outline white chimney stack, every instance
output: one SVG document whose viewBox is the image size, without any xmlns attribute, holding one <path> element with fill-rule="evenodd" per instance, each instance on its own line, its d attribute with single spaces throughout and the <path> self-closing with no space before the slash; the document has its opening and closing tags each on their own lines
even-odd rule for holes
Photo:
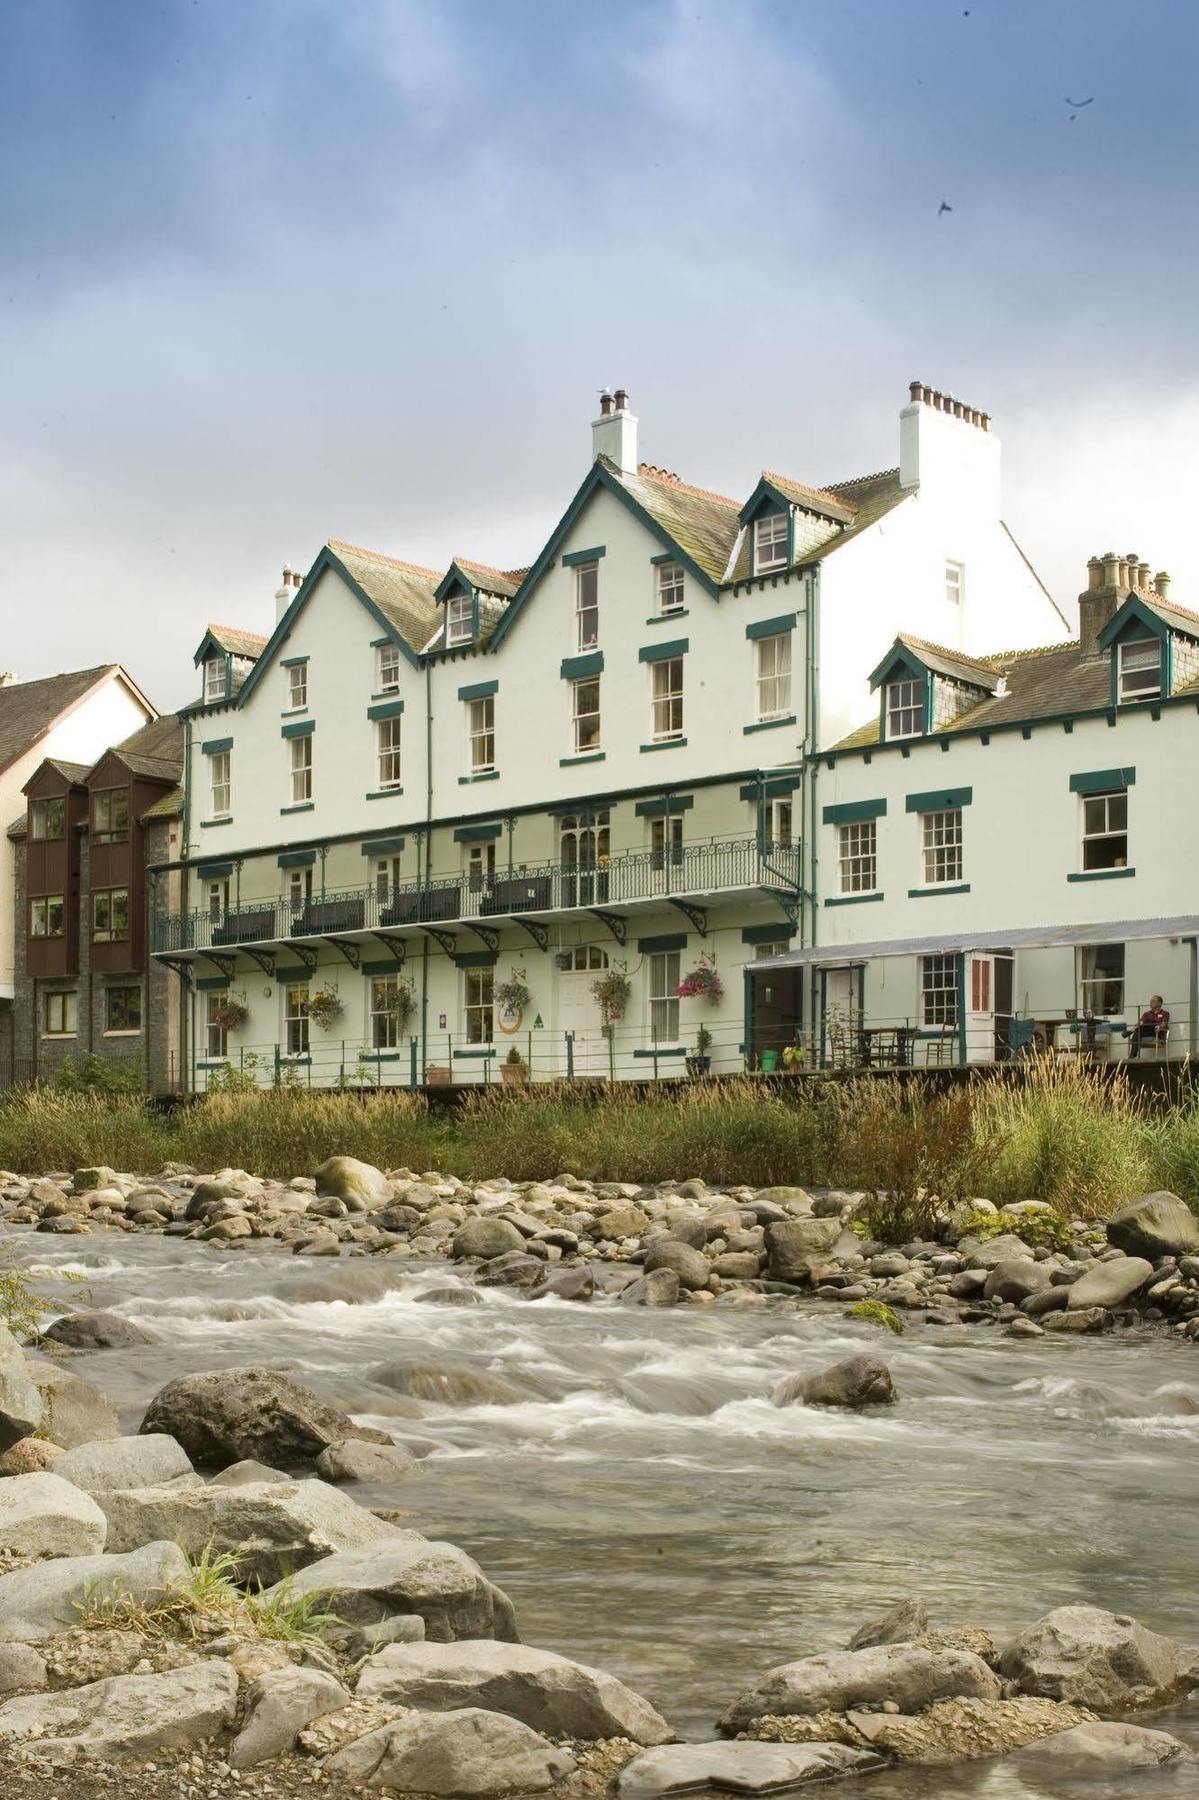
<svg viewBox="0 0 1199 1800">
<path fill-rule="evenodd" d="M 997 519 L 1000 515 L 1000 443 L 992 429 L 989 415 L 938 390 L 914 381 L 910 387 L 910 402 L 900 413 L 900 487 L 907 491 L 922 489 L 931 499 Z"/>
<path fill-rule="evenodd" d="M 638 420 L 629 409 L 628 393 L 623 389 L 618 389 L 613 393 L 603 390 L 600 402 L 600 416 L 592 422 L 593 457 L 606 456 L 625 474 L 635 474 L 638 468 L 637 435 Z"/>
<path fill-rule="evenodd" d="M 283 568 L 281 585 L 275 593 L 276 611 L 276 624 L 281 620 L 294 599 L 302 581 L 302 577 L 288 565 Z"/>
</svg>

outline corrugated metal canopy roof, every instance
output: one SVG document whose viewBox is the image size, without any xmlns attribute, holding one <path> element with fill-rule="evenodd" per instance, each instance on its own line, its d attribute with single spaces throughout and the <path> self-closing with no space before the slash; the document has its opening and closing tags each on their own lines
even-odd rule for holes
<svg viewBox="0 0 1199 1800">
<path fill-rule="evenodd" d="M 1007 950 L 1143 940 L 1199 937 L 1199 916 L 1186 915 L 1085 924 L 979 930 L 917 938 L 873 941 L 856 944 L 808 946 L 749 964 L 750 971 L 773 970 L 788 966 L 852 966 L 882 958 L 970 950 Z"/>
</svg>

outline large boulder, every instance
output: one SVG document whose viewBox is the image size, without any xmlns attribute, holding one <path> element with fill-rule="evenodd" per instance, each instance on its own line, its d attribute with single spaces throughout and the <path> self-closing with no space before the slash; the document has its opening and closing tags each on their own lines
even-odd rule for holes
<svg viewBox="0 0 1199 1800">
<path fill-rule="evenodd" d="M 620 1800 L 667 1800 L 667 1796 L 724 1793 L 749 1796 L 789 1793 L 798 1785 L 880 1767 L 881 1759 L 873 1752 L 838 1743 L 819 1742 L 792 1744 L 746 1741 L 730 1743 L 714 1742 L 675 1745 L 645 1750 L 623 1767 L 615 1789 Z"/>
<path fill-rule="evenodd" d="M 191 1478 L 194 1472 L 190 1460 L 176 1439 L 163 1433 L 143 1436 L 122 1437 L 81 1445 L 61 1453 L 54 1463 L 55 1473 L 90 1494 L 116 1489 L 158 1486 Z"/>
<path fill-rule="evenodd" d="M 881 1645 L 913 1641 L 924 1636 L 929 1630 L 929 1617 L 927 1608 L 922 1599 L 908 1597 L 897 1602 L 884 1613 L 864 1623 L 850 1639 L 848 1647 L 852 1651 Z"/>
<path fill-rule="evenodd" d="M 600 1215 L 595 1222 L 595 1233 L 599 1238 L 614 1241 L 630 1238 L 640 1238 L 649 1228 L 650 1221 L 646 1213 L 636 1206 L 626 1204 L 614 1207 Z"/>
<path fill-rule="evenodd" d="M 95 1555 L 105 1549 L 107 1523 L 103 1513 L 88 1494 L 53 1472 L 23 1474 L 0 1481 L 0 1554 L 21 1557 L 66 1557 Z"/>
<path fill-rule="evenodd" d="M 1081 1777 L 1113 1776 L 1192 1761 L 1192 1756 L 1184 1744 L 1170 1734 L 1125 1723 L 1094 1721 L 1045 1737 L 1013 1756 L 1006 1767 L 1019 1771 Z"/>
<path fill-rule="evenodd" d="M 73 1689 L 23 1696 L 0 1705 L 0 1747 L 29 1743 L 40 1759 L 56 1765 L 81 1760 L 143 1759 L 159 1751 L 192 1748 L 208 1740 L 232 1723 L 236 1710 L 239 1677 L 231 1662 L 213 1659 L 162 1673 L 121 1675 Z"/>
<path fill-rule="evenodd" d="M 996 1264 L 989 1272 L 983 1291 L 984 1299 L 1019 1304 L 1025 1299 L 1050 1287 L 1052 1278 L 1049 1267 L 1026 1256 L 1006 1259 Z"/>
<path fill-rule="evenodd" d="M 331 1156 L 315 1171 L 316 1195 L 334 1197 L 344 1202 L 351 1211 L 371 1210 L 392 1200 L 395 1194 L 392 1184 L 379 1168 L 349 1156 Z"/>
<path fill-rule="evenodd" d="M 555 1787 L 575 1770 L 574 1758 L 509 1716 L 473 1708 L 439 1714 L 413 1714 L 393 1721 L 342 1748 L 327 1761 L 324 1771 L 336 1780 L 427 1796 L 490 1796 L 542 1792 Z"/>
<path fill-rule="evenodd" d="M 518 1228 L 509 1221 L 501 1218 L 476 1216 L 465 1220 L 454 1234 L 450 1252 L 455 1259 L 477 1258 L 484 1260 L 491 1260 L 508 1252 L 523 1250 L 526 1240 Z"/>
<path fill-rule="evenodd" d="M 1199 1250 L 1199 1223 L 1184 1200 L 1169 1191 L 1161 1190 L 1140 1197 L 1113 1214 L 1107 1223 L 1107 1236 L 1110 1243 L 1130 1256 L 1144 1257 L 1152 1262 L 1167 1255 L 1181 1256 Z"/>
<path fill-rule="evenodd" d="M 422 1359 L 412 1357 L 375 1366 L 368 1371 L 370 1379 L 414 1400 L 449 1405 L 504 1405 L 523 1403 L 531 1398 L 530 1390 L 517 1386 L 505 1377 L 450 1358 Z"/>
<path fill-rule="evenodd" d="M 78 1624 L 80 1615 L 89 1605 L 121 1596 L 140 1606 L 152 1606 L 189 1579 L 189 1564 L 177 1545 L 166 1541 L 148 1545 L 127 1555 L 106 1554 L 63 1558 L 18 1568 L 0 1576 L 0 1642 L 35 1643 L 57 1635 Z"/>
<path fill-rule="evenodd" d="M 785 1220 L 769 1224 L 766 1229 L 769 1274 L 773 1279 L 801 1282 L 807 1279 L 813 1261 L 825 1260 L 841 1235 L 841 1224 L 838 1217 Z"/>
<path fill-rule="evenodd" d="M 251 1684 L 246 1700 L 244 1723 L 228 1754 L 229 1765 L 238 1770 L 246 1769 L 291 1750 L 299 1733 L 313 1721 L 350 1703 L 351 1696 L 338 1680 L 318 1669 L 294 1667 L 268 1670 Z"/>
<path fill-rule="evenodd" d="M 645 1746 L 670 1742 L 675 1734 L 652 1706 L 613 1676 L 546 1651 L 513 1644 L 482 1640 L 389 1645 L 369 1660 L 361 1672 L 356 1690 L 358 1697 L 384 1699 L 423 1711 L 447 1711 L 471 1706 L 506 1713 L 548 1736 L 587 1739 L 625 1737 Z"/>
<path fill-rule="evenodd" d="M 45 1338 L 61 1346 L 82 1351 L 137 1346 L 153 1341 L 151 1334 L 142 1327 L 114 1312 L 99 1310 L 67 1314 L 54 1321 L 43 1334 Z"/>
<path fill-rule="evenodd" d="M 41 1434 L 64 1449 L 120 1436 L 120 1423 L 115 1409 L 106 1395 L 92 1383 L 50 1364 L 38 1361 L 30 1365 L 30 1374 L 42 1398 L 43 1412 L 40 1427 Z"/>
<path fill-rule="evenodd" d="M 648 1274 L 636 1279 L 622 1290 L 619 1296 L 619 1304 L 626 1306 L 641 1306 L 653 1308 L 666 1308 L 675 1305 L 680 1297 L 681 1285 L 677 1274 L 673 1269 L 659 1268 Z"/>
<path fill-rule="evenodd" d="M 1000 1698 L 1000 1682 L 981 1657 L 971 1652 L 951 1649 L 931 1649 L 910 1644 L 891 1644 L 853 1651 L 832 1652 L 781 1665 L 771 1670 L 733 1703 L 720 1722 L 720 1730 L 730 1737 L 764 1715 L 811 1715 L 826 1712 L 844 1713 L 862 1707 L 880 1708 L 890 1701 L 904 1714 L 915 1713 L 941 1699 L 959 1697 Z"/>
<path fill-rule="evenodd" d="M 997 1668 L 1018 1693 L 1038 1695 L 1108 1713 L 1128 1711 L 1135 1707 L 1163 1705 L 1193 1685 L 1193 1654 L 1164 1636 L 1149 1631 L 1131 1618 L 1086 1605 L 1056 1607 L 1001 1647 Z"/>
<path fill-rule="evenodd" d="M 355 1425 L 351 1418 L 276 1370 L 260 1367 L 246 1367 L 180 1377 L 165 1385 L 152 1400 L 139 1428 L 140 1434 L 163 1433 L 174 1436 L 197 1466 L 220 1469 L 247 1458 L 292 1468 L 312 1461 L 330 1444 L 352 1439 L 385 1443 L 392 1441 L 379 1431 Z"/>
<path fill-rule="evenodd" d="M 18 1342 L 4 1324 L 0 1321 L 0 1452 L 5 1451 L 20 1440 L 32 1435 L 40 1425 L 44 1410 L 41 1396 L 31 1377 L 28 1365 Z"/>
<path fill-rule="evenodd" d="M 118 1175 L 113 1169 L 105 1165 L 76 1168 L 72 1178 L 72 1183 L 75 1193 L 80 1194 L 100 1189 L 114 1188 L 118 1182 Z"/>
<path fill-rule="evenodd" d="M 290 1595 L 318 1595 L 325 1606 L 349 1625 L 372 1626 L 397 1615 L 421 1615 L 429 1641 L 447 1643 L 466 1638 L 494 1638 L 517 1642 L 514 1610 L 506 1595 L 490 1583 L 467 1553 L 449 1543 L 428 1540 L 417 1532 L 397 1530 L 372 1545 L 334 1554 L 301 1570 L 286 1585 Z"/>
<path fill-rule="evenodd" d="M 1084 1309 L 1092 1307 L 1115 1308 L 1130 1299 L 1153 1275 L 1153 1265 L 1143 1258 L 1123 1256 L 1111 1261 L 1096 1263 L 1066 1289 L 1069 1309 Z"/>
<path fill-rule="evenodd" d="M 779 1383 L 771 1396 L 776 1407 L 794 1403 L 860 1409 L 873 1405 L 894 1403 L 896 1396 L 889 1368 L 878 1357 L 860 1354 L 848 1358 L 812 1376 L 794 1376 Z"/>
<path fill-rule="evenodd" d="M 668 1237 L 654 1239 L 647 1253 L 644 1265 L 647 1275 L 662 1269 L 671 1270 L 677 1277 L 681 1288 L 692 1293 L 707 1288 L 711 1275 L 711 1268 L 707 1258 L 700 1250 Z"/>
<path fill-rule="evenodd" d="M 409 1477 L 418 1466 L 417 1459 L 410 1451 L 397 1444 L 375 1444 L 352 1440 L 327 1447 L 316 1460 L 316 1471 L 323 1481 L 336 1483 L 347 1482 L 373 1482 L 390 1484 Z"/>
<path fill-rule="evenodd" d="M 97 1496 L 108 1522 L 108 1547 L 120 1554 L 154 1541 L 169 1538 L 195 1558 L 206 1548 L 236 1556 L 239 1580 L 266 1586 L 280 1581 L 312 1563 L 337 1552 L 360 1549 L 394 1539 L 397 1530 L 322 1480 L 237 1486 L 165 1486 L 104 1492 Z"/>
</svg>

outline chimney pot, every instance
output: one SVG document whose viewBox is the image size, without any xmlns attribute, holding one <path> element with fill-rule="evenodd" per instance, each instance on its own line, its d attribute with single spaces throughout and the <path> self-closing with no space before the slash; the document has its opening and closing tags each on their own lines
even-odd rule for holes
<svg viewBox="0 0 1199 1800">
<path fill-rule="evenodd" d="M 915 403 L 920 401 L 923 397 L 924 391 L 922 384 L 917 381 L 913 381 L 909 385 L 910 400 Z"/>
<path fill-rule="evenodd" d="M 1087 563 L 1088 575 L 1088 591 L 1098 591 L 1104 586 L 1104 567 L 1101 559 L 1093 556 Z"/>
<path fill-rule="evenodd" d="M 614 397 L 615 408 L 617 412 L 623 412 L 628 410 L 628 392 L 622 388 L 618 388 L 615 392 Z"/>
<path fill-rule="evenodd" d="M 1138 565 L 1138 577 L 1137 586 L 1144 592 L 1152 592 L 1152 572 L 1149 564 L 1142 560 Z"/>
<path fill-rule="evenodd" d="M 620 388 L 611 393 L 606 390 L 602 393 L 600 416 L 592 422 L 592 457 L 606 456 L 625 474 L 636 474 L 638 467 L 637 444 L 637 418 L 629 411 L 627 390 Z"/>
<path fill-rule="evenodd" d="M 600 401 L 600 408 L 601 416 L 606 417 L 610 416 L 612 412 L 612 397 L 609 392 L 605 391 L 601 394 Z"/>
<path fill-rule="evenodd" d="M 1105 552 L 1103 556 L 1104 578 L 1104 587 L 1115 589 L 1120 585 L 1119 560 L 1114 552 Z"/>
<path fill-rule="evenodd" d="M 1169 596 L 1170 578 L 1169 573 L 1163 570 L 1157 573 L 1155 580 L 1156 593 L 1163 600 L 1167 600 Z"/>
</svg>

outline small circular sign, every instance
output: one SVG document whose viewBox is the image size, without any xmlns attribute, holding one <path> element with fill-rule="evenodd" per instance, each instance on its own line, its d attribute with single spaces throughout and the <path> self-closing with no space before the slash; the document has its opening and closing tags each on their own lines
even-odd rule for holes
<svg viewBox="0 0 1199 1800">
<path fill-rule="evenodd" d="M 496 1017 L 499 1028 L 505 1035 L 513 1035 L 520 1031 L 523 1020 L 523 1010 L 519 1005 L 508 1003 L 498 1007 Z"/>
</svg>

